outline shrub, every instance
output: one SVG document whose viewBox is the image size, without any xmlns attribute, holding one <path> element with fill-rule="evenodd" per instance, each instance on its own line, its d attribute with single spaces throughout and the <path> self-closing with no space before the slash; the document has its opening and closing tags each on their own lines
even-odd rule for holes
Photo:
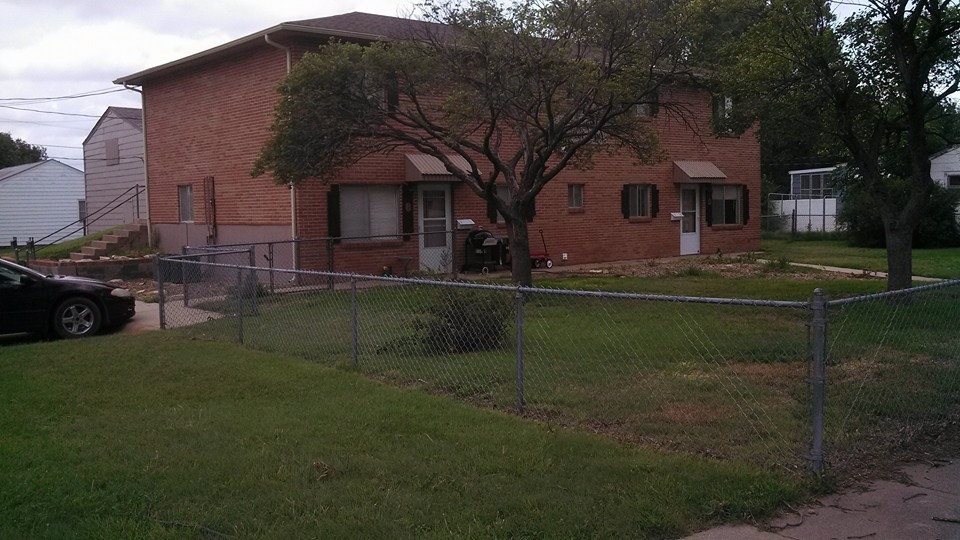
<svg viewBox="0 0 960 540">
<path fill-rule="evenodd" d="M 933 248 L 960 247 L 960 226 L 957 221 L 956 211 L 960 198 L 959 193 L 935 185 L 927 208 L 914 233 L 913 248 Z M 886 247 L 884 227 L 877 207 L 858 185 L 845 187 L 841 199 L 841 205 L 837 217 L 838 224 L 846 233 L 850 245 L 859 247 L 880 248 Z"/>
<path fill-rule="evenodd" d="M 427 308 L 425 315 L 417 324 L 423 344 L 432 352 L 448 352 L 461 353 L 494 349 L 502 345 L 510 316 L 513 312 L 513 303 L 510 297 L 503 294 L 450 287 L 440 290 L 435 303 Z"/>
</svg>

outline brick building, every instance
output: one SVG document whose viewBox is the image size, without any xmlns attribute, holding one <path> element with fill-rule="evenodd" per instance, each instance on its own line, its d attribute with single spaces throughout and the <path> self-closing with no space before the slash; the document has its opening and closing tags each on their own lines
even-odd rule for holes
<svg viewBox="0 0 960 540">
<path fill-rule="evenodd" d="M 278 185 L 268 176 L 251 178 L 250 171 L 271 126 L 277 85 L 301 55 L 333 37 L 362 42 L 402 36 L 422 22 L 360 13 L 281 24 L 194 55 L 118 79 L 116 83 L 142 88 L 150 220 L 164 252 L 178 252 L 182 245 L 224 244 L 340 236 L 384 235 L 382 239 L 337 242 L 336 270 L 374 272 L 402 260 L 424 270 L 447 270 L 462 262 L 463 234 L 416 234 L 422 232 L 455 229 L 457 219 L 468 219 L 501 237 L 507 230 L 481 199 L 446 173 L 433 157 L 400 151 L 366 158 L 328 185 L 308 181 L 294 188 Z M 573 264 L 759 249 L 759 216 L 760 148 L 753 129 L 738 137 L 697 134 L 689 125 L 709 126 L 714 99 L 701 88 L 673 86 L 660 92 L 664 99 L 685 104 L 694 121 L 687 123 L 664 114 L 652 118 L 667 158 L 655 165 L 636 167 L 629 156 L 598 156 L 592 170 L 567 170 L 544 188 L 537 199 L 536 215 L 530 225 L 532 250 L 538 251 L 540 230 L 555 261 Z M 292 256 L 302 268 L 326 268 L 325 254 L 314 244 L 306 244 Z"/>
</svg>

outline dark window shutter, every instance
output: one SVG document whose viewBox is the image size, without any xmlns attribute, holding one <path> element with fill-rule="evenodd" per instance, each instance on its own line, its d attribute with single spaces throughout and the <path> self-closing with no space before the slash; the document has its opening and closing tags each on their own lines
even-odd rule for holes
<svg viewBox="0 0 960 540">
<path fill-rule="evenodd" d="M 705 217 L 705 221 L 708 226 L 713 226 L 712 205 L 712 187 L 709 183 L 704 186 L 704 201 Z"/>
<path fill-rule="evenodd" d="M 742 189 L 742 208 L 743 224 L 745 225 L 748 223 L 750 215 L 749 208 L 749 190 L 745 185 Z"/>
<path fill-rule="evenodd" d="M 497 223 L 497 211 L 496 204 L 491 200 L 487 200 L 487 216 L 490 223 Z M 491 197 L 496 197 L 496 191 L 491 192 Z"/>
<path fill-rule="evenodd" d="M 414 213 L 413 209 L 416 189 L 412 183 L 407 183 L 402 186 L 401 196 L 402 212 L 402 232 L 404 241 L 410 240 L 411 235 L 414 231 Z"/>
<path fill-rule="evenodd" d="M 659 210 L 659 191 L 656 185 L 651 185 L 651 217 L 655 218 L 658 214 Z"/>
<path fill-rule="evenodd" d="M 341 229 L 340 227 L 341 219 L 339 199 L 339 185 L 331 185 L 327 197 L 328 236 L 332 238 L 339 238 L 341 235 Z"/>
<path fill-rule="evenodd" d="M 628 219 L 630 217 L 629 212 L 630 211 L 629 204 L 629 185 L 623 185 L 623 188 L 621 192 L 621 209 L 623 217 Z"/>
<path fill-rule="evenodd" d="M 536 198 L 530 200 L 527 210 L 526 215 L 526 222 L 532 222 L 536 215 Z"/>
</svg>

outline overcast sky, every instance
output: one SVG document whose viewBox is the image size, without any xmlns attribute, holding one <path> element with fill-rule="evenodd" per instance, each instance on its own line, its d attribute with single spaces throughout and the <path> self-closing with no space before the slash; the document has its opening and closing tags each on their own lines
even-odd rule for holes
<svg viewBox="0 0 960 540">
<path fill-rule="evenodd" d="M 107 106 L 141 107 L 139 94 L 112 84 L 113 79 L 174 60 L 287 21 L 315 18 L 355 11 L 397 16 L 408 15 L 412 9 L 412 1 L 360 0 L 146 0 L 0 0 L 0 18 L 4 22 L 0 38 L 0 131 L 31 143 L 45 146 L 49 155 L 79 169 L 83 168 L 81 143 Z M 84 98 L 52 100 L 38 99 L 97 92 L 111 92 Z M 31 109 L 48 113 L 20 110 Z"/>
</svg>

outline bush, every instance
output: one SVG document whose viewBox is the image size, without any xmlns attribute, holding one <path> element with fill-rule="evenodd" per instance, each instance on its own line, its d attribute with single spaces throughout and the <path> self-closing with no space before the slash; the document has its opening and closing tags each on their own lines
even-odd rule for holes
<svg viewBox="0 0 960 540">
<path fill-rule="evenodd" d="M 925 213 L 914 232 L 913 248 L 935 248 L 960 247 L 960 226 L 957 221 L 956 211 L 960 198 L 960 194 L 936 185 Z M 838 225 L 845 231 L 850 245 L 859 247 L 880 248 L 886 247 L 884 227 L 877 207 L 857 185 L 846 188 L 841 196 L 841 207 L 838 212 L 837 219 Z"/>
<path fill-rule="evenodd" d="M 510 296 L 486 291 L 480 291 L 450 287 L 440 290 L 436 302 L 427 308 L 425 316 L 417 323 L 424 345 L 433 352 L 446 352 L 461 353 L 494 349 L 502 345 L 510 316 L 513 312 L 513 303 Z"/>
</svg>

